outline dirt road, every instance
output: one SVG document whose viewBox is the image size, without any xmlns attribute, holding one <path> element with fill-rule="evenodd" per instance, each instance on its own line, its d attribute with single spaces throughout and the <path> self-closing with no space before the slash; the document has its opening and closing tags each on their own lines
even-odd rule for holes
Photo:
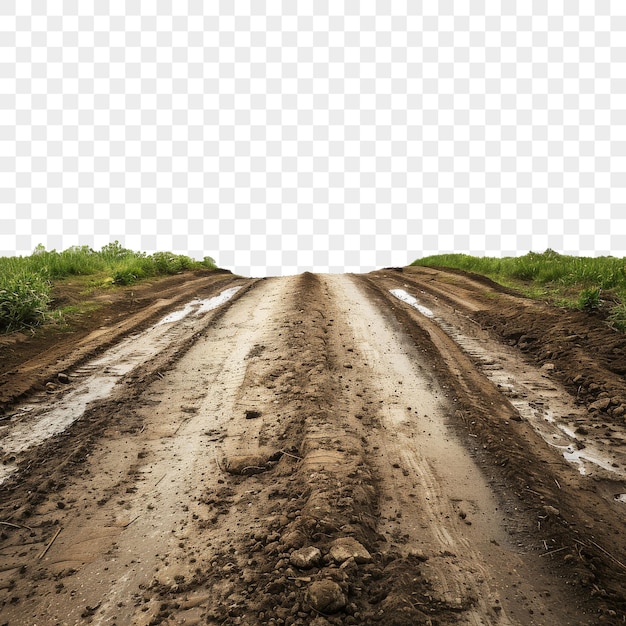
<svg viewBox="0 0 626 626">
<path fill-rule="evenodd" d="M 12 625 L 302 624 L 581 625 L 626 623 L 626 447 L 625 340 L 597 320 L 531 302 L 477 277 L 429 269 L 406 268 L 361 275 L 304 275 L 254 280 L 224 275 L 198 278 L 143 294 L 145 305 L 108 325 L 85 329 L 81 341 L 58 343 L 54 350 L 24 350 L 25 358 L 0 375 L 5 413 L 0 418 L 0 623 Z"/>
</svg>

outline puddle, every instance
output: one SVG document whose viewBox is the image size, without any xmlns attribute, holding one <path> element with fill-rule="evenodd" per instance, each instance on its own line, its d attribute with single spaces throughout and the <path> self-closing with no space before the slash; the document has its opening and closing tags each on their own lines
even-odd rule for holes
<svg viewBox="0 0 626 626">
<path fill-rule="evenodd" d="M 586 411 L 572 401 L 538 370 L 529 366 L 520 369 L 517 354 L 508 355 L 502 346 L 498 346 L 496 351 L 490 350 L 486 341 L 464 335 L 457 328 L 417 303 L 415 298 L 402 289 L 389 290 L 395 296 L 413 306 L 426 315 L 422 310 L 428 311 L 430 318 L 435 322 L 470 356 L 475 360 L 482 373 L 503 392 L 518 412 L 550 446 L 560 449 L 565 459 L 575 465 L 581 474 L 588 475 L 593 473 L 594 467 L 618 476 L 622 479 L 626 477 L 624 470 L 613 465 L 614 460 L 594 446 L 586 442 L 581 450 L 577 444 L 580 440 L 575 433 L 577 420 L 586 420 Z"/>
<path fill-rule="evenodd" d="M 412 296 L 405 291 L 401 289 L 394 289 L 389 292 L 397 298 L 407 303 L 417 309 L 421 313 L 427 317 L 431 318 L 435 317 L 432 311 L 418 302 L 416 298 Z"/>
<path fill-rule="evenodd" d="M 586 449 L 580 450 L 576 449 L 575 446 L 570 445 L 563 448 L 563 457 L 569 461 L 578 465 L 579 471 L 582 475 L 587 474 L 586 466 L 584 462 L 592 463 L 610 472 L 614 471 L 615 468 L 608 462 L 593 452 Z"/>
<path fill-rule="evenodd" d="M 173 312 L 167 315 L 158 322 L 157 325 L 169 324 L 173 322 L 182 320 L 193 312 L 196 316 L 200 315 L 217 307 L 224 303 L 234 295 L 241 287 L 235 286 L 222 292 L 217 296 L 207 299 L 196 299 L 191 301 L 182 309 Z"/>
<path fill-rule="evenodd" d="M 201 315 L 223 304 L 241 288 L 233 287 L 210 299 L 192 301 L 183 308 L 167 315 L 149 329 L 125 339 L 98 358 L 73 372 L 74 388 L 57 400 L 44 398 L 41 406 L 33 405 L 19 407 L 5 424 L 3 435 L 0 439 L 0 456 L 10 459 L 62 432 L 82 416 L 90 403 L 107 397 L 121 378 L 137 367 L 151 359 L 168 346 L 177 341 L 183 333 L 197 324 Z M 15 462 L 10 460 L 0 466 L 0 485 L 16 470 Z M 185 321 L 193 311 L 193 318 Z"/>
</svg>

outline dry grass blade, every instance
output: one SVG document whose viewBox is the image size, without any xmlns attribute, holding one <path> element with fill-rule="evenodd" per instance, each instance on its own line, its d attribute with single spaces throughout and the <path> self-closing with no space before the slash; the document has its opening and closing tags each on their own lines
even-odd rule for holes
<svg viewBox="0 0 626 626">
<path fill-rule="evenodd" d="M 30 527 L 25 525 L 18 525 L 13 523 L 2 521 L 0 521 L 0 525 L 8 526 L 11 527 L 19 529 L 27 529 L 30 531 L 34 530 Z"/>
<path fill-rule="evenodd" d="M 59 528 L 46 546 L 38 556 L 39 560 L 43 558 L 50 548 L 61 532 L 62 528 Z"/>
</svg>

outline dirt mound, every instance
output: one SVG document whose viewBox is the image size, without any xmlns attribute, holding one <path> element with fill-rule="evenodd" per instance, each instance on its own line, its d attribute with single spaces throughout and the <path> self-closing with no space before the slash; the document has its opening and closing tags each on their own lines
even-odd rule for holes
<svg viewBox="0 0 626 626">
<path fill-rule="evenodd" d="M 482 310 L 475 314 L 476 319 L 511 345 L 520 349 L 523 353 L 557 377 L 593 411 L 597 413 L 597 420 L 623 423 L 626 413 L 626 336 L 610 328 L 596 315 L 582 312 L 559 309 L 539 303 L 526 303 L 526 306 L 512 305 Z"/>
</svg>

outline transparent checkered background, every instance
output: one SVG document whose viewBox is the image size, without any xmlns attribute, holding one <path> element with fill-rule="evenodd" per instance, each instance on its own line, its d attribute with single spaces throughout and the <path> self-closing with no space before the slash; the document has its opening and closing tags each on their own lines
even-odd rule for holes
<svg viewBox="0 0 626 626">
<path fill-rule="evenodd" d="M 114 240 L 138 251 L 170 250 L 196 257 L 213 256 L 221 266 L 245 275 L 289 274 L 304 271 L 368 271 L 444 251 L 508 256 L 550 248 L 565 253 L 626 255 L 626 2 L 561 0 L 516 2 L 507 1 L 277 2 L 50 0 L 3 0 L 0 4 L 0 255 L 29 254 L 38 243 L 59 251 L 76 244 L 98 248 Z"/>
</svg>

